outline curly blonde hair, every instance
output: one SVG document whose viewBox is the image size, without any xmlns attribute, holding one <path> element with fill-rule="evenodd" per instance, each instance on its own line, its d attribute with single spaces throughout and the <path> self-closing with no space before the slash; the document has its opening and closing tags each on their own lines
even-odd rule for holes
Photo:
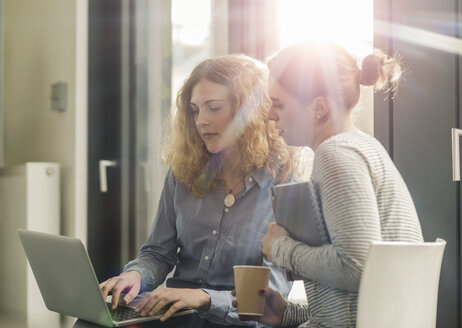
<svg viewBox="0 0 462 328">
<path fill-rule="evenodd" d="M 197 83 L 203 79 L 229 87 L 234 114 L 234 118 L 231 127 L 236 138 L 237 157 L 233 159 L 233 164 L 240 169 L 243 174 L 250 174 L 253 170 L 264 166 L 273 177 L 277 179 L 277 183 L 284 181 L 293 173 L 296 163 L 293 149 L 285 144 L 275 128 L 273 122 L 269 121 L 267 115 L 272 102 L 268 96 L 267 88 L 268 70 L 264 64 L 245 55 L 236 54 L 217 57 L 203 61 L 193 71 L 184 83 L 177 96 L 177 111 L 173 124 L 171 134 L 164 150 L 166 163 L 170 165 L 174 176 L 188 187 L 197 196 L 201 196 L 210 191 L 218 189 L 221 183 L 221 165 L 223 160 L 219 154 L 211 154 L 205 146 L 196 128 L 190 103 L 192 90 Z"/>
</svg>

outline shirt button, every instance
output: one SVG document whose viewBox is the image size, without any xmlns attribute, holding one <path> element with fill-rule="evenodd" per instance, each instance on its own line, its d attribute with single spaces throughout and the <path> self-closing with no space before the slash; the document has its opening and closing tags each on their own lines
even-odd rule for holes
<svg viewBox="0 0 462 328">
<path fill-rule="evenodd" d="M 212 235 L 214 235 L 218 234 L 217 233 L 216 229 L 215 231 L 214 229 L 212 233 L 214 234 Z"/>
<path fill-rule="evenodd" d="M 228 213 L 230 211 L 228 210 L 230 209 L 226 208 L 224 209 L 225 213 Z"/>
<path fill-rule="evenodd" d="M 205 260 L 209 260 L 209 256 L 205 256 L 204 258 Z"/>
<path fill-rule="evenodd" d="M 251 178 L 250 176 L 248 179 L 249 182 L 252 182 L 253 180 L 252 176 Z"/>
</svg>

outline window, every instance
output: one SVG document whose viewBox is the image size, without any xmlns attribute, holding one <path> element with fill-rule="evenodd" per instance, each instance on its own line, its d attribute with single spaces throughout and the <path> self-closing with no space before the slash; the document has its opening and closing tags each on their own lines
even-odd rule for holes
<svg viewBox="0 0 462 328">
<path fill-rule="evenodd" d="M 184 81 L 189 75 L 194 67 L 199 63 L 212 56 L 211 45 L 211 0 L 198 0 L 194 1 L 186 0 L 173 0 L 172 3 L 172 111 L 175 107 L 175 102 L 177 93 Z"/>
</svg>

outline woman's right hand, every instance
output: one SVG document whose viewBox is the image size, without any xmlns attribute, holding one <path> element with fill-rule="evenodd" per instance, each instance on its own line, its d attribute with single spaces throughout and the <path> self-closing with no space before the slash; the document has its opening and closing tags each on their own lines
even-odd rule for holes
<svg viewBox="0 0 462 328">
<path fill-rule="evenodd" d="M 283 319 L 284 314 L 287 304 L 285 300 L 280 293 L 268 287 L 264 289 L 259 291 L 259 295 L 263 295 L 266 299 L 264 312 L 263 316 L 243 316 L 239 315 L 239 319 L 243 321 L 257 321 L 269 326 L 276 327 L 281 327 Z M 235 299 L 232 303 L 233 306 L 237 308 L 237 302 Z M 233 290 L 231 295 L 236 296 L 235 290 Z"/>
<path fill-rule="evenodd" d="M 123 299 L 124 303 L 127 304 L 133 300 L 138 294 L 140 290 L 141 286 L 141 274 L 137 271 L 130 271 L 126 272 L 122 272 L 119 276 L 113 277 L 99 284 L 102 293 L 105 300 L 107 296 L 112 290 L 112 309 L 116 309 L 119 299 L 121 293 L 125 291 L 126 293 Z"/>
</svg>

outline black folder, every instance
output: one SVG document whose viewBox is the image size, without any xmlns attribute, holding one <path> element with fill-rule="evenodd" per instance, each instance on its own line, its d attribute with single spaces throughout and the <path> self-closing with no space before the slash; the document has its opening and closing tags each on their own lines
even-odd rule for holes
<svg viewBox="0 0 462 328">
<path fill-rule="evenodd" d="M 310 246 L 320 246 L 331 242 L 322 213 L 321 201 L 318 189 L 311 180 L 307 182 L 290 183 L 277 185 L 271 188 L 271 195 L 273 211 L 277 223 L 285 228 L 293 239 L 303 242 Z"/>
</svg>

